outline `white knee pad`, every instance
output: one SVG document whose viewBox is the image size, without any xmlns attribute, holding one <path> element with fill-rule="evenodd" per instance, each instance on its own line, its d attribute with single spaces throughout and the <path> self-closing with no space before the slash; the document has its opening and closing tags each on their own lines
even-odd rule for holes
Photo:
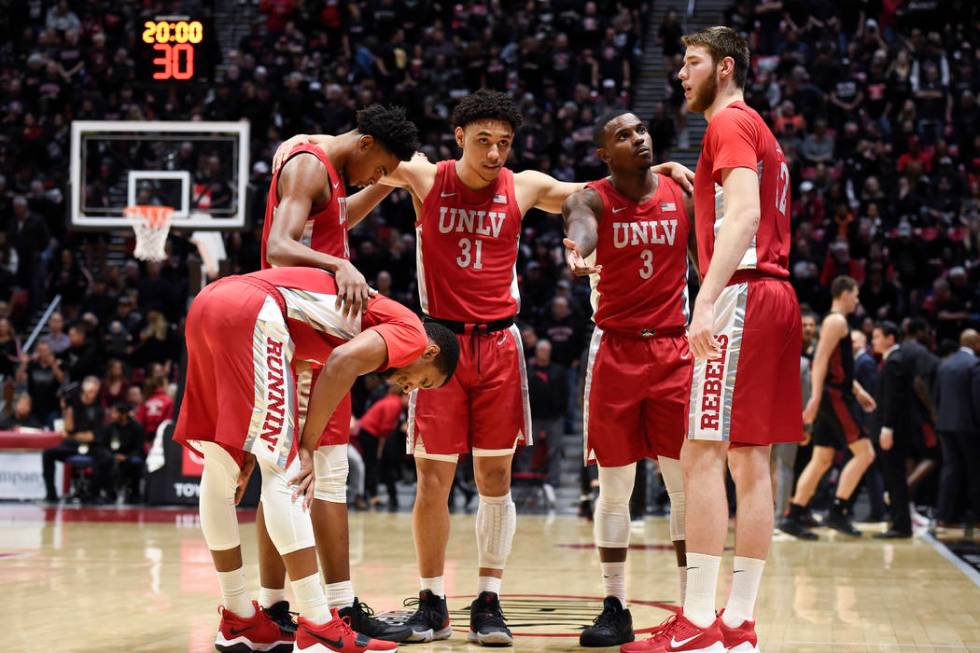
<svg viewBox="0 0 980 653">
<path fill-rule="evenodd" d="M 349 468 L 347 453 L 347 445 L 326 445 L 318 448 L 314 453 L 315 484 L 314 495 L 316 499 L 336 503 L 346 504 L 347 498 L 347 491 L 346 487 Z"/>
<path fill-rule="evenodd" d="M 503 569 L 511 550 L 516 527 L 516 508 L 509 492 L 501 497 L 480 496 L 476 520 L 476 534 L 479 556 L 479 564 L 480 568 Z"/>
<path fill-rule="evenodd" d="M 685 540 L 685 496 L 683 482 L 683 469 L 679 460 L 660 456 L 658 461 L 671 504 L 670 521 L 670 535 L 672 541 Z"/>
<path fill-rule="evenodd" d="M 604 548 L 627 548 L 630 540 L 630 519 L 629 504 L 635 482 L 636 464 L 632 463 L 626 466 L 612 467 L 599 466 L 598 474 L 599 484 L 599 495 L 594 512 L 594 535 L 596 546 Z"/>
<path fill-rule="evenodd" d="M 203 471 L 200 484 L 199 507 L 202 531 L 209 549 L 219 551 L 228 550 L 240 546 L 240 537 L 235 502 L 235 496 L 240 469 L 230 454 L 219 445 L 213 442 L 195 441 L 194 445 L 204 456 Z"/>
<path fill-rule="evenodd" d="M 262 479 L 261 497 L 266 527 L 271 539 L 281 556 L 307 548 L 313 547 L 315 543 L 310 515 L 303 510 L 301 500 L 292 501 L 293 490 L 288 483 L 290 473 L 268 461 L 259 459 L 258 463 L 260 467 Z"/>
</svg>

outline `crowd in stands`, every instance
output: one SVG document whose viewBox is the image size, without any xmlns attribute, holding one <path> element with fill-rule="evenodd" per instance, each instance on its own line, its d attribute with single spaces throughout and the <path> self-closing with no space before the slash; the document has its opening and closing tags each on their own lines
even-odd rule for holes
<svg viewBox="0 0 980 653">
<path fill-rule="evenodd" d="M 660 159 L 688 138 L 681 91 L 676 79 L 684 20 L 672 11 L 657 30 L 658 43 L 643 43 L 652 4 L 649 0 L 421 3 L 406 0 L 260 1 L 248 32 L 234 48 L 223 50 L 213 82 L 153 87 L 137 80 L 131 37 L 144 14 L 171 13 L 168 3 L 150 0 L 140 6 L 62 0 L 27 3 L 25 10 L 0 16 L 0 357 L 8 419 L 29 408 L 30 419 L 47 428 L 63 417 L 64 384 L 81 384 L 88 375 L 101 379 L 100 403 L 107 410 L 124 400 L 136 416 L 159 379 L 176 383 L 181 323 L 192 290 L 187 262 L 194 249 L 181 234 L 172 234 L 167 262 L 105 265 L 105 238 L 67 230 L 69 126 L 72 120 L 250 120 L 251 126 L 250 229 L 224 235 L 230 273 L 255 271 L 272 153 L 282 139 L 299 132 L 339 133 L 352 127 L 355 110 L 373 102 L 404 105 L 420 129 L 423 149 L 432 161 L 456 156 L 449 117 L 456 99 L 481 86 L 506 90 L 517 100 L 525 116 L 509 165 L 516 170 L 534 168 L 566 181 L 596 179 L 605 173 L 590 141 L 593 119 L 608 108 L 630 106 L 643 57 L 664 56 L 668 97 L 648 119 Z M 818 2 L 741 0 L 725 13 L 725 22 L 749 34 L 754 59 L 746 100 L 769 120 L 786 154 L 793 191 L 792 280 L 802 303 L 820 313 L 829 306 L 828 282 L 842 272 L 859 279 L 866 332 L 876 320 L 922 316 L 943 340 L 978 322 L 980 207 L 976 6 L 964 0 Z M 569 276 L 562 259 L 560 219 L 532 210 L 525 219 L 517 270 L 523 299 L 519 316 L 528 356 L 545 379 L 535 409 L 548 431 L 559 418 L 566 431 L 576 427 L 582 357 L 590 330 L 589 286 Z M 396 191 L 350 235 L 352 261 L 381 292 L 417 308 L 413 204 L 406 192 Z M 55 294 L 61 296 L 60 315 L 28 353 L 20 352 L 32 320 Z M 355 415 L 388 392 L 375 381 L 357 386 Z M 368 485 L 387 479 L 377 470 Z M 370 432 L 357 423 L 354 435 Z"/>
</svg>

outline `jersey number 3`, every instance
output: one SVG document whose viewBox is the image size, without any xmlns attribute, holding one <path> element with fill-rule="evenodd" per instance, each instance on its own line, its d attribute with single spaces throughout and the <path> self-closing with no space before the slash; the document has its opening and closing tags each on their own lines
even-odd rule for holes
<svg viewBox="0 0 980 653">
<path fill-rule="evenodd" d="M 642 266 L 639 271 L 639 274 L 642 279 L 646 280 L 651 278 L 653 274 L 653 252 L 647 249 L 642 251 L 640 255 L 642 262 Z"/>
<path fill-rule="evenodd" d="M 479 270 L 483 268 L 482 261 L 482 241 L 478 239 L 461 238 L 458 243 L 461 248 L 461 254 L 456 260 L 459 267 L 464 268 L 471 267 L 475 270 Z"/>
</svg>

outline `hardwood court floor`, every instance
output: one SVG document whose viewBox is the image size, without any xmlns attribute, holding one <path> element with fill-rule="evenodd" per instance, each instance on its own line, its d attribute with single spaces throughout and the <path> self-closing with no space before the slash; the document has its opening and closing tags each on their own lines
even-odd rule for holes
<svg viewBox="0 0 980 653">
<path fill-rule="evenodd" d="M 210 652 L 217 621 L 218 586 L 194 511 L 154 509 L 60 509 L 0 504 L 0 589 L 5 603 L 0 618 L 0 652 Z M 906 651 L 980 651 L 980 587 L 923 540 L 888 545 L 870 540 L 841 542 L 822 532 L 822 542 L 775 541 L 773 545 L 757 612 L 762 652 L 771 653 Z M 577 631 L 596 615 L 601 595 L 590 524 L 572 517 L 522 516 L 504 584 L 504 608 L 515 633 L 517 651 L 567 651 L 577 648 Z M 401 599 L 418 592 L 409 514 L 352 514 L 351 544 L 355 586 L 360 597 L 379 611 L 401 609 Z M 633 531 L 629 584 L 636 629 L 658 625 L 676 604 L 676 574 L 664 519 L 649 519 L 642 530 Z M 478 650 L 465 642 L 465 608 L 475 589 L 474 517 L 454 515 L 446 578 L 457 633 L 448 641 L 427 645 L 405 645 L 401 650 L 421 653 Z M 257 590 L 253 523 L 242 525 L 249 582 Z M 718 601 L 727 596 L 728 576 L 723 572 Z M 254 522 L 254 513 L 242 512 L 242 521 Z"/>
</svg>

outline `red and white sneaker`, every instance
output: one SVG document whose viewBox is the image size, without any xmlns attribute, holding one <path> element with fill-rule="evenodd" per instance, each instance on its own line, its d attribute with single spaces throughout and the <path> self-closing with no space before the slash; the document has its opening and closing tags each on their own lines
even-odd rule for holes
<svg viewBox="0 0 980 653">
<path fill-rule="evenodd" d="M 673 615 L 663 622 L 655 629 L 651 633 L 650 637 L 641 641 L 636 641 L 624 644 L 620 648 L 620 653 L 662 653 L 666 647 L 670 642 L 672 634 L 677 623 L 679 613 Z"/>
<path fill-rule="evenodd" d="M 255 613 L 251 618 L 245 619 L 221 606 L 218 610 L 221 618 L 215 641 L 215 648 L 223 653 L 288 653 L 293 650 L 294 636 L 281 628 L 257 603 L 252 601 Z"/>
<path fill-rule="evenodd" d="M 730 653 L 760 653 L 758 646 L 758 639 L 755 630 L 755 621 L 746 620 L 738 628 L 731 628 L 727 626 L 721 618 L 718 619 L 721 630 L 724 644 Z"/>
<path fill-rule="evenodd" d="M 671 634 L 670 640 L 663 649 L 665 653 L 683 652 L 688 653 L 726 653 L 719 618 L 706 628 L 699 627 L 686 618 L 683 614 L 679 614 Z"/>
<path fill-rule="evenodd" d="M 299 616 L 294 653 L 345 653 L 396 652 L 398 647 L 397 643 L 373 639 L 352 630 L 348 619 L 339 617 L 336 609 L 331 609 L 333 619 L 323 624 L 315 624 Z"/>
</svg>

